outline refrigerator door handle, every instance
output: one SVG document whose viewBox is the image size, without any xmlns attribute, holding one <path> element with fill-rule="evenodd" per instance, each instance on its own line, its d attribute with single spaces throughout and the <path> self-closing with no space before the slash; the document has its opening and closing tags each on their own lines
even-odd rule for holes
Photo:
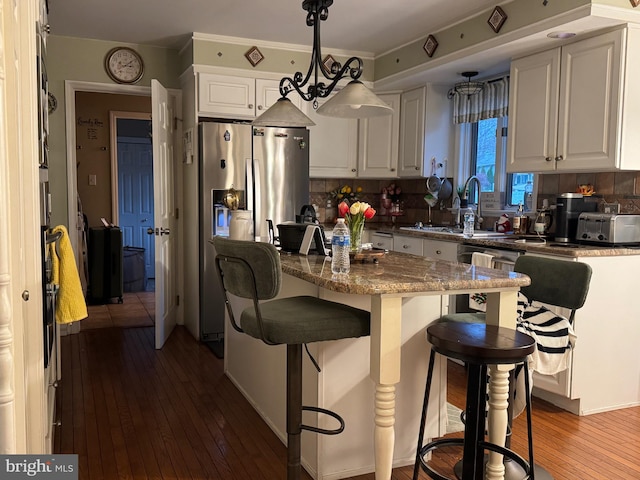
<svg viewBox="0 0 640 480">
<path fill-rule="evenodd" d="M 254 159 L 246 159 L 246 175 L 247 179 L 246 183 L 247 201 L 247 209 L 253 208 L 254 232 L 255 241 L 261 241 L 261 234 L 262 228 L 260 224 L 261 218 L 260 198 L 261 198 L 260 184 L 259 163 Z"/>
</svg>

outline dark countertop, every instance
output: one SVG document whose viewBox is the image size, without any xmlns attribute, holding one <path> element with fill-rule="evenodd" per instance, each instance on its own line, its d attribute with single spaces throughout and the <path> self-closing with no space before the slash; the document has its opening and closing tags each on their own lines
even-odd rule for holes
<svg viewBox="0 0 640 480">
<path fill-rule="evenodd" d="M 427 238 L 488 247 L 489 248 L 498 248 L 561 256 L 578 257 L 618 256 L 635 255 L 640 255 L 640 246 L 620 247 L 579 244 L 560 244 L 551 240 L 544 243 L 532 238 L 525 242 L 517 242 L 522 239 L 517 236 L 509 236 L 505 237 L 468 239 L 437 232 L 418 232 L 403 230 L 396 228 L 382 226 L 370 228 L 370 232 L 377 232 L 390 233 L 398 235 Z"/>
</svg>

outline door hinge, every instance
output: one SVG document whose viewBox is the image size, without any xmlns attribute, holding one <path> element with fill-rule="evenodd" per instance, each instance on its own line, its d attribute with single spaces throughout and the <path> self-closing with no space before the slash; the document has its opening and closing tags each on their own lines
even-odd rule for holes
<svg viewBox="0 0 640 480">
<path fill-rule="evenodd" d="M 501 136 L 503 137 L 507 137 L 508 129 L 508 127 L 502 127 L 501 130 Z"/>
<path fill-rule="evenodd" d="M 178 294 L 176 297 L 176 306 L 179 306 L 180 304 L 180 297 Z"/>
<path fill-rule="evenodd" d="M 173 123 L 173 129 L 176 130 L 177 130 L 178 120 L 179 120 L 178 117 L 173 117 L 174 122 Z"/>
<path fill-rule="evenodd" d="M 175 211 L 175 219 L 179 219 L 179 208 L 176 208 Z"/>
</svg>

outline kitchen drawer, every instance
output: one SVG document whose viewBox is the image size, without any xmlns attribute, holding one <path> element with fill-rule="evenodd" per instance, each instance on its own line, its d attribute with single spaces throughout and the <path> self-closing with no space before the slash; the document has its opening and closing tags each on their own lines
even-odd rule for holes
<svg viewBox="0 0 640 480">
<path fill-rule="evenodd" d="M 397 252 L 407 253 L 422 256 L 423 254 L 423 238 L 419 237 L 412 237 L 408 236 L 394 235 L 393 240 L 393 250 Z"/>
<path fill-rule="evenodd" d="M 372 247 L 382 249 L 389 250 L 393 250 L 393 235 L 389 233 L 375 232 L 371 234 L 371 239 Z"/>
<path fill-rule="evenodd" d="M 423 242 L 423 256 L 441 260 L 453 261 L 457 261 L 457 253 L 458 243 L 438 240 L 425 239 Z"/>
</svg>

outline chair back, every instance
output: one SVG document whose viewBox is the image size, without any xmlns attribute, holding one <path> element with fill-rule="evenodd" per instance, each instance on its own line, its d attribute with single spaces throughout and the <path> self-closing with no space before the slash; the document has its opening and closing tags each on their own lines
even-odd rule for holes
<svg viewBox="0 0 640 480">
<path fill-rule="evenodd" d="M 239 297 L 257 300 L 268 300 L 273 298 L 280 292 L 282 275 L 279 253 L 273 245 L 267 243 L 232 240 L 222 237 L 214 237 L 213 242 L 216 252 L 216 265 L 222 278 L 222 287 L 228 292 Z"/>
<path fill-rule="evenodd" d="M 584 305 L 589 288 L 592 271 L 590 266 L 582 262 L 555 259 L 530 255 L 521 255 L 515 262 L 514 271 L 528 275 L 531 279 L 531 285 L 521 288 L 522 293 L 529 299 L 555 306 L 571 309 L 573 318 L 575 311 Z"/>
</svg>

